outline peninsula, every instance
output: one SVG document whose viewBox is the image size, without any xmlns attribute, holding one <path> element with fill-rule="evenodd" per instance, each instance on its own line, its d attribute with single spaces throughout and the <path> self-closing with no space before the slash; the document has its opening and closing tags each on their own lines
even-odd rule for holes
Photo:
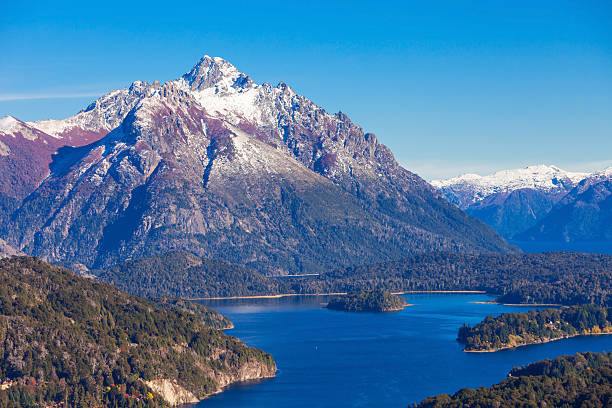
<svg viewBox="0 0 612 408">
<path fill-rule="evenodd" d="M 224 334 L 221 330 L 232 326 L 231 322 L 222 315 L 203 306 L 180 300 L 162 300 L 155 302 L 130 295 L 109 285 L 79 276 L 70 271 L 30 257 L 14 257 L 0 260 L 0 377 L 0 407 L 42 406 L 49 407 L 84 407 L 159 408 L 197 402 L 235 382 L 273 377 L 277 371 L 273 357 L 263 351 L 248 346 L 238 339 Z"/>
<path fill-rule="evenodd" d="M 536 310 L 523 313 L 504 313 L 497 317 L 487 316 L 484 320 L 473 327 L 464 324 L 459 330 L 457 341 L 465 345 L 465 352 L 492 352 L 526 345 L 544 343 L 560 339 L 582 335 L 612 334 L 612 318 L 607 307 L 592 305 L 583 305 L 554 309 Z"/>
</svg>

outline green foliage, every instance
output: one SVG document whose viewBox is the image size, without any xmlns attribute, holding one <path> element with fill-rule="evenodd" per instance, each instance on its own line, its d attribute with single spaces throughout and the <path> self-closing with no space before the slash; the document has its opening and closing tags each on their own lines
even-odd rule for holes
<svg viewBox="0 0 612 408">
<path fill-rule="evenodd" d="M 178 301 L 165 301 L 161 306 L 124 293 L 109 285 L 80 277 L 69 271 L 29 257 L 14 257 L 0 262 L 0 377 L 16 380 L 18 384 L 0 392 L 0 401 L 19 406 L 38 406 L 41 400 L 46 404 L 65 402 L 67 406 L 156 407 L 166 405 L 159 396 L 142 399 L 149 391 L 144 382 L 154 379 L 171 379 L 200 398 L 220 388 L 211 375 L 222 372 L 234 379 L 242 363 L 260 364 L 271 376 L 276 369 L 272 357 L 262 351 L 250 348 L 239 340 L 224 334 L 207 323 L 214 320 L 219 327 L 227 322 L 216 313 L 202 307 Z"/>
<path fill-rule="evenodd" d="M 355 292 L 367 289 L 383 289 L 394 292 L 416 290 L 428 291 L 447 290 L 481 290 L 499 295 L 498 301 L 506 303 L 549 303 L 570 305 L 592 303 L 602 305 L 612 305 L 612 256 L 557 252 L 540 254 L 486 255 L 475 255 L 439 252 L 416 255 L 397 261 L 337 269 L 317 276 L 290 278 L 270 278 L 244 267 L 224 262 L 204 259 L 182 251 L 174 251 L 162 256 L 129 261 L 109 270 L 96 272 L 99 278 L 133 294 L 152 297 L 203 297 L 265 295 L 284 293 L 310 293 Z"/>
<path fill-rule="evenodd" d="M 218 312 L 207 307 L 201 304 L 181 299 L 174 299 L 163 298 L 159 299 L 154 299 L 155 303 L 160 306 L 172 308 L 175 308 L 184 312 L 196 315 L 201 320 L 208 326 L 215 329 L 221 330 L 233 328 L 233 324 L 229 319 Z"/>
<path fill-rule="evenodd" d="M 382 288 L 393 292 L 410 291 L 480 290 L 499 295 L 497 301 L 505 303 L 546 303 L 570 305 L 585 304 L 612 305 L 612 255 L 602 255 L 559 252 L 554 253 L 498 255 L 493 254 L 477 255 L 450 253 L 432 253 L 416 255 L 397 261 L 339 269 L 316 277 L 285 282 L 289 289 L 302 293 L 351 292 L 366 289 Z"/>
<path fill-rule="evenodd" d="M 240 296 L 265 293 L 278 293 L 278 287 L 277 282 L 263 275 L 248 268 L 219 260 L 202 259 L 196 256 L 183 251 L 173 251 L 160 256 L 131 260 L 105 271 L 94 271 L 98 278 L 132 294 L 149 297 L 202 297 L 225 296 Z"/>
<path fill-rule="evenodd" d="M 584 305 L 557 309 L 535 310 L 524 313 L 505 313 L 496 317 L 488 316 L 474 327 L 465 324 L 459 329 L 458 340 L 465 345 L 465 351 L 493 350 L 502 348 L 548 341 L 564 337 L 582 334 L 595 334 L 608 333 L 612 331 L 612 308 L 590 305 Z"/>
<path fill-rule="evenodd" d="M 487 388 L 483 387 L 476 389 L 463 389 L 452 395 L 443 394 L 425 399 L 417 407 L 422 408 L 504 407 L 562 407 L 566 408 L 597 407 L 612 407 L 612 353 L 582 353 L 574 356 L 565 356 L 550 360 L 539 361 L 520 368 L 513 369 L 508 378 L 497 384 Z"/>
<path fill-rule="evenodd" d="M 338 297 L 333 299 L 328 303 L 327 308 L 336 310 L 340 310 L 354 312 L 381 312 L 396 311 L 402 309 L 406 304 L 405 299 L 384 290 L 366 290 L 352 293 L 345 296 Z"/>
</svg>

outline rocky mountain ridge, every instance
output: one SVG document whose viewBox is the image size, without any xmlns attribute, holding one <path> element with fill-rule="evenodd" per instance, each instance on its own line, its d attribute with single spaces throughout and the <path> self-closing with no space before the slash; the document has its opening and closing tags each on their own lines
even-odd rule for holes
<svg viewBox="0 0 612 408">
<path fill-rule="evenodd" d="M 223 59 L 204 56 L 184 77 L 162 84 L 134 83 L 128 90 L 113 91 L 72 118 L 57 122 L 33 122 L 37 126 L 64 140 L 76 123 L 88 135 L 116 126 L 102 138 L 83 147 L 64 145 L 54 153 L 47 178 L 11 213 L 0 233 L 8 243 L 19 249 L 54 261 L 82 263 L 89 267 L 108 266 L 129 258 L 186 249 L 208 258 L 219 258 L 276 274 L 292 271 L 320 271 L 343 264 L 398 258 L 408 252 L 443 249 L 479 252 L 516 250 L 486 226 L 451 205 L 425 181 L 398 165 L 389 149 L 341 113 L 330 114 L 283 83 L 273 87 L 268 84 L 258 85 Z"/>
<path fill-rule="evenodd" d="M 431 183 L 438 188 L 452 201 L 463 208 L 471 215 L 481 220 L 507 238 L 522 241 L 563 242 L 590 241 L 605 242 L 610 241 L 612 234 L 608 229 L 609 221 L 612 217 L 612 207 L 608 202 L 609 184 L 612 179 L 612 167 L 593 173 L 570 173 L 553 166 L 541 166 L 528 166 L 524 169 L 503 171 L 487 176 L 466 175 L 443 181 L 435 181 Z"/>
<path fill-rule="evenodd" d="M 501 193 L 510 193 L 517 190 L 530 189 L 550 194 L 566 193 L 579 182 L 592 174 L 585 172 L 569 172 L 552 165 L 531 165 L 520 169 L 504 170 L 485 176 L 470 173 L 444 180 L 433 180 L 430 184 L 442 191 L 449 200 L 465 210 L 472 204 L 482 200 L 494 194 Z"/>
<path fill-rule="evenodd" d="M 612 168 L 608 168 L 602 171 L 597 172 L 582 181 L 568 193 L 543 217 L 534 226 L 517 236 L 517 239 L 529 241 L 588 242 L 612 242 Z"/>
</svg>

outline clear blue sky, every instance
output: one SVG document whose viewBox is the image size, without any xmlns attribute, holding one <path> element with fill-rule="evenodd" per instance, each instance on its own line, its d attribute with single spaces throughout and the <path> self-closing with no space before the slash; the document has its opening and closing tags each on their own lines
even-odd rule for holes
<svg viewBox="0 0 612 408">
<path fill-rule="evenodd" d="M 25 120 L 68 117 L 106 91 L 127 86 L 134 80 L 171 80 L 183 74 L 204 54 L 224 57 L 258 82 L 277 83 L 282 80 L 332 113 L 341 110 L 391 148 L 401 164 L 428 179 L 468 172 L 481 173 L 539 163 L 554 164 L 573 170 L 592 170 L 612 164 L 612 1 L 478 1 L 358 2 L 263 2 L 253 1 L 113 2 L 4 2 L 0 15 L 0 116 L 10 114 Z"/>
</svg>

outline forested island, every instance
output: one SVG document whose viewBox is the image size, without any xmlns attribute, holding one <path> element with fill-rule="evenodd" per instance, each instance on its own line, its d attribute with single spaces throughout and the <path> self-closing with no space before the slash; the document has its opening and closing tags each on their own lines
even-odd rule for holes
<svg viewBox="0 0 612 408">
<path fill-rule="evenodd" d="M 489 316 L 473 327 L 464 324 L 459 330 L 458 341 L 465 345 L 464 351 L 473 352 L 488 352 L 532 344 L 543 343 L 564 338 L 580 335 L 599 334 L 612 334 L 612 308 L 593 305 L 583 305 L 555 309 L 535 310 L 524 313 L 505 313 L 495 317 Z"/>
<path fill-rule="evenodd" d="M 330 300 L 326 307 L 333 310 L 338 310 L 350 312 L 372 312 L 376 313 L 385 312 L 393 312 L 401 310 L 408 305 L 404 298 L 401 297 L 384 290 L 362 290 L 364 291 L 355 292 L 340 296 Z"/>
<path fill-rule="evenodd" d="M 589 304 L 612 305 L 612 256 L 561 252 L 537 254 L 481 255 L 450 253 L 433 253 L 413 255 L 402 260 L 337 269 L 315 276 L 276 278 L 267 276 L 248 268 L 217 260 L 207 260 L 182 251 L 175 251 L 164 255 L 129 261 L 105 271 L 92 271 L 98 278 L 132 294 L 149 297 L 172 297 L 195 298 L 233 296 L 273 295 L 288 293 L 306 294 L 321 293 L 356 292 L 362 290 L 384 289 L 392 292 L 413 291 L 448 291 L 479 290 L 496 295 L 496 301 L 503 303 L 529 304 L 538 303 L 570 305 Z"/>
<path fill-rule="evenodd" d="M 559 357 L 553 360 L 542 360 L 523 367 L 516 368 L 511 371 L 508 378 L 495 385 L 476 389 L 462 389 L 453 395 L 443 394 L 425 399 L 419 404 L 413 404 L 419 408 L 497 407 L 608 407 L 612 405 L 612 353 L 588 353 Z"/>
<path fill-rule="evenodd" d="M 109 285 L 78 276 L 69 270 L 51 265 L 32 257 L 14 257 L 0 261 L 0 377 L 2 384 L 0 391 L 0 406 L 9 408 L 43 406 L 94 407 L 158 407 L 195 402 L 237 381 L 275 376 L 276 367 L 272 356 L 260 350 L 248 347 L 241 340 L 225 335 L 220 329 L 232 326 L 227 319 L 210 309 L 183 301 L 164 301 L 156 303 L 129 295 Z"/>
</svg>

